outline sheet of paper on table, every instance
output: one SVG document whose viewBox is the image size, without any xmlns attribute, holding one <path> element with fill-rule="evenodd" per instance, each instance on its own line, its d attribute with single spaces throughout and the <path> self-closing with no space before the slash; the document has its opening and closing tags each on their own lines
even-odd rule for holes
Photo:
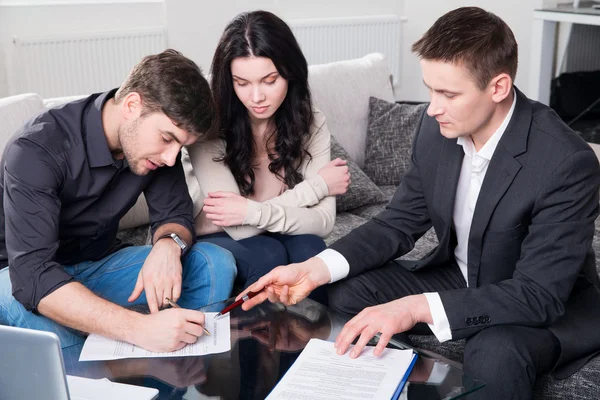
<svg viewBox="0 0 600 400">
<path fill-rule="evenodd" d="M 365 347 L 359 357 L 355 359 L 349 358 L 350 349 L 343 355 L 337 355 L 334 343 L 316 339 L 311 339 L 296 361 L 268 396 L 266 400 L 311 399 L 333 400 L 366 399 L 391 399 L 399 386 L 412 367 L 412 362 L 415 355 L 411 349 L 405 350 L 386 348 L 380 357 L 376 357 L 372 355 L 374 347 L 370 346 Z"/>
<path fill-rule="evenodd" d="M 110 360 L 130 358 L 150 358 L 171 357 L 196 356 L 226 352 L 231 349 L 230 332 L 230 318 L 228 314 L 215 319 L 216 313 L 205 313 L 206 322 L 205 327 L 209 330 L 210 334 L 201 336 L 196 343 L 188 345 L 181 349 L 173 352 L 161 353 L 155 353 L 125 342 L 107 338 L 94 334 L 89 335 L 85 342 L 80 356 L 79 361 L 87 361 Z"/>
</svg>

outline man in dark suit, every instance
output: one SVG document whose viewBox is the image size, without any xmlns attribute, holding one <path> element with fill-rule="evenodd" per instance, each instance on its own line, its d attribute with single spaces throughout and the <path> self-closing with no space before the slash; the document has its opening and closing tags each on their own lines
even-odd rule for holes
<svg viewBox="0 0 600 400">
<path fill-rule="evenodd" d="M 335 346 L 342 355 L 354 339 L 360 336 L 350 356 L 356 357 L 371 338 L 380 331 L 381 339 L 374 352 L 378 356 L 393 334 L 410 330 L 418 323 L 427 323 L 439 341 L 465 339 L 464 370 L 487 382 L 487 388 L 478 395 L 486 399 L 529 398 L 537 375 L 553 370 L 562 376 L 572 373 L 600 348 L 600 315 L 595 306 L 600 303 L 599 283 L 591 246 L 598 209 L 600 174 L 597 158 L 589 146 L 547 107 L 527 99 L 513 84 L 517 68 L 517 44 L 509 27 L 499 17 L 476 7 L 465 7 L 444 14 L 412 48 L 420 58 L 424 82 L 432 99 L 414 138 L 411 167 L 386 210 L 307 262 L 277 268 L 247 289 L 262 292 L 245 304 L 244 309 L 267 299 L 294 304 L 320 285 L 347 278 L 331 286 L 328 298 L 333 309 L 356 315 L 339 333 Z M 415 242 L 433 225 L 440 245 L 422 260 L 409 262 L 394 260 L 412 249 Z"/>
</svg>

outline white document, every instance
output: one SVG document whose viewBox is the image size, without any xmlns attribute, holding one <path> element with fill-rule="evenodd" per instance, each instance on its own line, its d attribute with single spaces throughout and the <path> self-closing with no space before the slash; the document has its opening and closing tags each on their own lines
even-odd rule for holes
<svg viewBox="0 0 600 400">
<path fill-rule="evenodd" d="M 352 360 L 349 356 L 349 350 L 343 355 L 337 355 L 334 343 L 316 339 L 311 339 L 296 361 L 269 395 L 266 400 L 320 399 L 327 400 L 391 399 L 410 365 L 413 357 L 413 351 L 386 348 L 380 357 L 373 356 L 373 346 L 367 346 L 358 358 Z"/>
<path fill-rule="evenodd" d="M 115 400 L 154 400 L 160 392 L 156 389 L 112 382 L 107 379 L 90 379 L 81 377 L 66 375 L 71 400 L 104 400 L 108 399 Z"/>
<path fill-rule="evenodd" d="M 129 358 L 149 358 L 170 357 L 197 356 L 225 352 L 231 350 L 230 331 L 230 320 L 229 313 L 217 319 L 215 317 L 217 313 L 205 313 L 205 326 L 211 334 L 201 336 L 196 343 L 190 344 L 179 350 L 173 352 L 161 353 L 157 353 L 149 351 L 128 343 L 107 338 L 94 334 L 89 335 L 85 342 L 80 356 L 79 361 L 111 360 Z"/>
</svg>

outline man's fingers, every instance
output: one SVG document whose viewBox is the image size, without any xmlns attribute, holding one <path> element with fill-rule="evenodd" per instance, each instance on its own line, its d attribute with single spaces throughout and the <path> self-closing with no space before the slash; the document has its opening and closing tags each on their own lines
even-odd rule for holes
<svg viewBox="0 0 600 400">
<path fill-rule="evenodd" d="M 252 298 L 242 304 L 242 309 L 245 311 L 249 310 L 259 304 L 263 303 L 268 297 L 268 295 L 266 291 L 262 291 Z"/>
<path fill-rule="evenodd" d="M 151 285 L 146 285 L 145 289 L 147 302 L 151 313 L 155 313 L 159 311 L 157 298 L 155 297 L 157 296 L 155 287 Z"/>
<path fill-rule="evenodd" d="M 141 271 L 138 275 L 138 279 L 137 279 L 135 287 L 134 287 L 133 291 L 128 299 L 129 302 L 133 302 L 139 298 L 144 289 L 143 279 L 141 273 Z"/>
<path fill-rule="evenodd" d="M 279 297 L 281 302 L 284 304 L 289 305 L 290 298 L 289 297 L 289 286 L 285 285 L 284 285 L 282 289 Z"/>
<path fill-rule="evenodd" d="M 155 290 L 156 290 L 156 294 L 157 306 L 159 310 L 163 308 L 163 304 L 164 306 L 166 304 L 165 297 L 167 297 L 171 298 L 172 294 L 169 290 L 157 287 Z"/>
<path fill-rule="evenodd" d="M 188 343 L 181 341 L 183 342 L 181 342 L 176 346 L 175 347 L 173 350 L 174 351 L 180 350 L 181 349 L 186 346 L 187 346 Z"/>
<path fill-rule="evenodd" d="M 184 310 L 185 314 L 185 317 L 187 321 L 198 325 L 204 326 L 205 322 L 205 315 L 201 311 L 191 310 Z"/>
<path fill-rule="evenodd" d="M 269 302 L 273 303 L 277 303 L 281 302 L 281 298 L 280 297 L 275 291 L 272 287 L 267 287 L 266 290 L 268 296 Z"/>
<path fill-rule="evenodd" d="M 350 321 L 344 327 L 338 336 L 335 343 L 335 347 L 337 348 L 337 353 L 341 355 L 345 353 L 352 342 L 364 328 L 364 325 L 359 321 L 354 322 Z"/>
<path fill-rule="evenodd" d="M 272 272 L 269 273 L 263 276 L 257 281 L 244 290 L 236 297 L 236 301 L 240 299 L 246 295 L 251 291 L 255 293 L 258 293 L 262 291 L 265 287 L 266 286 L 271 283 L 275 279 L 272 279 Z"/>
<path fill-rule="evenodd" d="M 196 342 L 198 339 L 198 337 L 194 335 L 192 335 L 188 333 L 183 333 L 181 336 L 180 340 L 185 343 L 190 344 L 196 343 Z"/>
<path fill-rule="evenodd" d="M 184 327 L 186 333 L 190 334 L 194 336 L 199 337 L 203 335 L 204 333 L 203 326 L 195 323 L 189 322 L 187 322 Z"/>
<path fill-rule="evenodd" d="M 373 353 L 376 356 L 380 356 L 387 345 L 391 339 L 392 335 L 393 334 L 386 333 L 382 333 L 376 346 Z"/>
<path fill-rule="evenodd" d="M 372 339 L 376 332 L 366 327 L 362 331 L 360 336 L 356 344 L 350 353 L 350 358 L 355 358 L 359 356 L 364 348 L 368 343 Z"/>
<path fill-rule="evenodd" d="M 178 278 L 173 284 L 173 286 L 171 290 L 172 292 L 172 297 L 170 298 L 173 302 L 177 302 L 181 295 L 181 282 Z"/>
</svg>

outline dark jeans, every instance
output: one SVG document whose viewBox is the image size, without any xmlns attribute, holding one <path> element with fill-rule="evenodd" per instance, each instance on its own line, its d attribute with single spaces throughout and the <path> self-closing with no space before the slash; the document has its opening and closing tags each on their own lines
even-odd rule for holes
<svg viewBox="0 0 600 400">
<path fill-rule="evenodd" d="M 246 287 L 253 283 L 277 266 L 303 262 L 324 250 L 326 246 L 322 238 L 315 235 L 288 235 L 276 233 L 267 233 L 236 241 L 224 232 L 201 236 L 197 238 L 198 242 L 210 242 L 230 251 L 236 260 L 238 270 L 237 279 L 239 283 Z"/>
<path fill-rule="evenodd" d="M 517 399 L 531 399 L 533 386 L 537 376 L 550 370 L 560 355 L 560 342 L 548 329 L 523 326 L 499 325 L 484 329 L 467 339 L 465 345 L 463 370 L 486 382 L 486 387 L 466 397 L 470 399 L 494 400 Z M 355 315 L 367 307 L 379 305 L 409 295 L 467 288 L 458 266 L 454 264 L 429 268 L 413 272 L 408 271 L 395 261 L 391 261 L 381 267 L 331 285 L 329 291 L 329 308 L 347 315 Z M 422 326 L 410 333 L 423 333 Z M 426 324 L 422 324 L 426 329 L 431 334 Z"/>
</svg>

